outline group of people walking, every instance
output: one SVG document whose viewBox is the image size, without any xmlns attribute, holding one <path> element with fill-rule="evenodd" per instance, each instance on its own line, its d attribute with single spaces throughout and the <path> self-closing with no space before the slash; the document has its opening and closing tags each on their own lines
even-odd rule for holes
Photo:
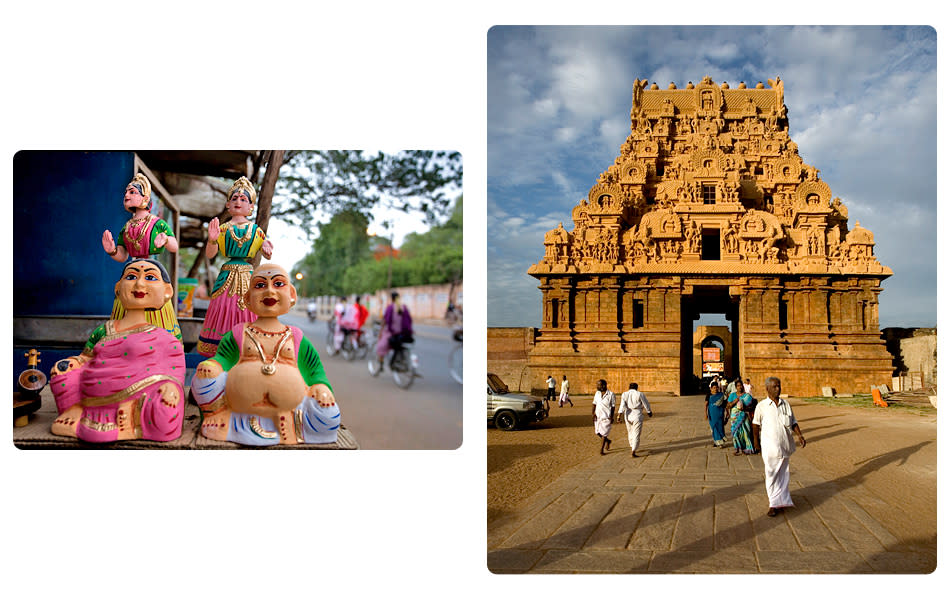
<svg viewBox="0 0 950 600">
<path fill-rule="evenodd" d="M 750 380 L 737 377 L 722 390 L 719 381 L 713 380 L 710 384 L 709 392 L 705 401 L 705 413 L 711 427 L 714 445 L 721 448 L 726 447 L 725 424 L 731 421 L 730 431 L 735 455 L 758 453 L 752 434 L 751 422 L 757 402 L 752 395 L 752 386 Z"/>
<path fill-rule="evenodd" d="M 799 445 L 804 448 L 806 442 L 789 403 L 781 397 L 781 380 L 771 376 L 765 380 L 766 397 L 760 402 L 752 396 L 752 384 L 749 378 L 737 377 L 720 388 L 720 381 L 712 381 L 705 403 L 705 413 L 711 429 L 714 446 L 721 448 L 726 447 L 725 424 L 731 421 L 730 431 L 734 455 L 761 454 L 764 466 L 766 490 L 769 501 L 767 516 L 774 517 L 788 507 L 793 506 L 789 489 L 790 476 L 789 459 L 796 445 L 793 435 L 797 435 Z M 614 393 L 608 390 L 607 380 L 599 379 L 597 383 L 592 405 L 592 416 L 595 433 L 600 441 L 600 454 L 605 455 L 613 442 L 609 437 L 615 417 L 618 423 L 625 421 L 632 457 L 637 457 L 644 415 L 654 416 L 649 402 L 636 383 L 630 383 L 628 390 L 623 393 L 618 407 Z M 559 405 L 570 402 L 568 394 L 569 384 L 565 374 L 562 381 Z M 556 381 L 550 375 L 547 380 L 548 388 L 548 399 L 553 399 Z"/>
<path fill-rule="evenodd" d="M 718 381 L 711 382 L 705 405 L 706 417 L 710 425 L 714 446 L 725 447 L 724 424 L 732 419 L 730 431 L 735 455 L 761 453 L 764 465 L 766 489 L 769 501 L 767 516 L 774 517 L 788 507 L 793 506 L 789 489 L 789 459 L 795 448 L 793 434 L 797 435 L 799 445 L 804 448 L 806 442 L 789 403 L 781 398 L 781 380 L 775 377 L 767 378 L 765 384 L 767 397 L 760 403 L 752 395 L 751 380 L 737 377 L 722 392 Z"/>
</svg>

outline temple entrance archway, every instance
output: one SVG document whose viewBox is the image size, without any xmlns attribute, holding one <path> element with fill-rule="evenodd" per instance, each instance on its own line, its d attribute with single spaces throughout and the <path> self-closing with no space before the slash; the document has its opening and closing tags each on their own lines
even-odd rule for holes
<svg viewBox="0 0 950 600">
<path fill-rule="evenodd" d="M 739 298 L 730 296 L 728 286 L 694 286 L 693 293 L 682 297 L 681 370 L 679 380 L 681 394 L 696 393 L 695 384 L 697 379 L 707 379 L 711 372 L 703 372 L 705 360 L 701 349 L 718 341 L 721 348 L 722 375 L 730 379 L 740 372 L 739 358 L 741 354 L 739 350 Z M 728 326 L 716 326 L 696 325 L 702 318 L 713 316 L 726 320 Z"/>
</svg>

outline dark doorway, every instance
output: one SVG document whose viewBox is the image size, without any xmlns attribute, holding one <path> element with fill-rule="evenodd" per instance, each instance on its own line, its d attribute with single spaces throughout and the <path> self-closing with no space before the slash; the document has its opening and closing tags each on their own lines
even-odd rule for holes
<svg viewBox="0 0 950 600">
<path fill-rule="evenodd" d="M 680 393 L 684 395 L 700 393 L 705 379 L 702 375 L 703 361 L 701 349 L 703 342 L 711 339 L 719 341 L 723 348 L 722 359 L 722 372 L 727 378 L 734 377 L 740 373 L 739 322 L 739 298 L 730 296 L 728 286 L 719 286 L 715 285 L 703 286 L 695 285 L 693 289 L 693 294 L 688 296 L 684 295 L 682 299 Z M 716 329 L 704 336 L 702 340 L 696 340 L 697 330 L 700 325 L 706 325 Z M 712 342 L 711 346 L 719 345 Z"/>
<path fill-rule="evenodd" d="M 705 229 L 702 231 L 701 244 L 701 260 L 720 260 L 721 253 L 720 232 L 718 229 Z"/>
</svg>

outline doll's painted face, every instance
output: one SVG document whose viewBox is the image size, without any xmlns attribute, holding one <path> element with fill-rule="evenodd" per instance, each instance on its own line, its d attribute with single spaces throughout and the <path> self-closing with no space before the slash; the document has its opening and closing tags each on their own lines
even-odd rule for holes
<svg viewBox="0 0 950 600">
<path fill-rule="evenodd" d="M 276 317 L 288 313 L 297 299 L 296 291 L 284 269 L 276 265 L 268 264 L 259 266 L 252 275 L 246 304 L 251 311 L 260 317 Z"/>
<path fill-rule="evenodd" d="M 244 190 L 237 190 L 232 194 L 227 203 L 226 208 L 231 216 L 248 216 L 253 212 L 253 207 L 249 195 Z"/>
<path fill-rule="evenodd" d="M 115 287 L 117 296 L 126 310 L 151 308 L 156 309 L 160 308 L 172 294 L 172 287 L 170 283 L 164 282 L 159 268 L 151 262 L 145 261 L 133 261 L 126 265 L 121 278 Z"/>
<path fill-rule="evenodd" d="M 137 186 L 129 184 L 125 190 L 124 201 L 124 206 L 126 210 L 133 212 L 137 209 L 142 208 L 146 208 L 149 201 L 148 197 L 144 196 Z"/>
</svg>

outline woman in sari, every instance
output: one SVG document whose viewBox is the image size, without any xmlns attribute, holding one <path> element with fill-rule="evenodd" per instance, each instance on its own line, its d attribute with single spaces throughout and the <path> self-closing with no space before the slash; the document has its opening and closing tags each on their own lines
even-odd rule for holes
<svg viewBox="0 0 950 600">
<path fill-rule="evenodd" d="M 124 209 L 132 213 L 132 217 L 121 229 L 117 239 L 113 238 L 111 231 L 105 230 L 102 236 L 102 246 L 106 253 L 118 262 L 124 262 L 128 259 L 148 258 L 165 250 L 176 253 L 179 246 L 173 230 L 165 221 L 152 214 L 151 187 L 149 180 L 139 172 L 126 187 L 124 199 Z M 163 328 L 180 340 L 181 332 L 177 318 L 176 303 L 175 299 L 169 299 L 159 310 L 151 311 L 146 315 L 148 322 Z M 124 309 L 118 298 L 114 302 L 111 319 L 118 320 L 124 316 Z"/>
<path fill-rule="evenodd" d="M 755 454 L 755 448 L 752 436 L 751 419 L 755 404 L 755 399 L 748 393 L 743 393 L 728 404 L 731 414 L 732 419 L 731 432 L 735 449 L 734 455 L 747 454 Z"/>
<path fill-rule="evenodd" d="M 51 427 L 51 433 L 99 443 L 130 439 L 169 441 L 180 437 L 183 425 L 185 358 L 181 341 L 164 329 L 149 322 L 146 315 L 161 308 L 173 296 L 170 279 L 162 264 L 150 259 L 134 259 L 125 266 L 122 277 L 115 287 L 116 295 L 124 309 L 121 319 L 108 321 L 94 330 L 80 355 L 59 361 L 51 371 L 50 383 L 59 415 Z"/>
<path fill-rule="evenodd" d="M 705 409 L 706 417 L 710 425 L 714 442 L 714 446 L 721 448 L 725 446 L 724 420 L 725 414 L 726 398 L 719 390 L 719 384 L 715 382 L 710 384 L 710 394 L 705 403 Z"/>
<path fill-rule="evenodd" d="M 272 243 L 266 239 L 265 231 L 247 218 L 254 210 L 256 192 L 247 177 L 240 177 L 230 188 L 226 207 L 232 218 L 222 226 L 216 217 L 209 224 L 205 254 L 210 260 L 220 252 L 229 259 L 221 268 L 213 288 L 209 305 L 197 345 L 197 353 L 207 357 L 214 356 L 221 338 L 238 324 L 254 322 L 257 316 L 249 310 L 244 301 L 244 294 L 248 290 L 252 268 L 251 261 L 258 252 L 269 260 L 273 250 Z"/>
</svg>

